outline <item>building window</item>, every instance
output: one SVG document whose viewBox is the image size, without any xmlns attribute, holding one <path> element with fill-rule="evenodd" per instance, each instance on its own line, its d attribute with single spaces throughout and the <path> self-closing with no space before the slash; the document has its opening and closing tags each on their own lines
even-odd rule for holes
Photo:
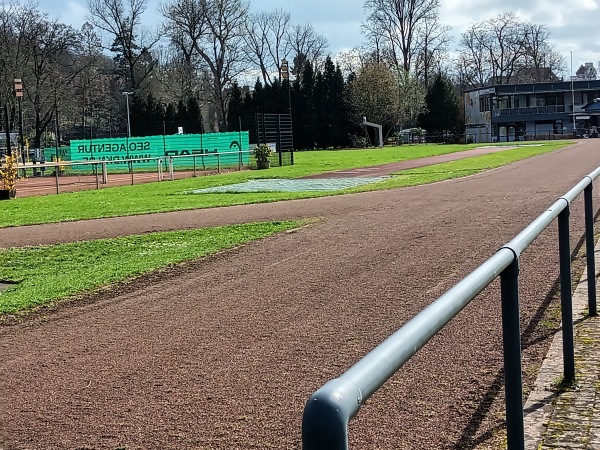
<svg viewBox="0 0 600 450">
<path fill-rule="evenodd" d="M 489 95 L 484 95 L 479 97 L 479 108 L 480 112 L 484 112 L 489 111 L 491 110 L 490 103 L 491 96 Z"/>
</svg>

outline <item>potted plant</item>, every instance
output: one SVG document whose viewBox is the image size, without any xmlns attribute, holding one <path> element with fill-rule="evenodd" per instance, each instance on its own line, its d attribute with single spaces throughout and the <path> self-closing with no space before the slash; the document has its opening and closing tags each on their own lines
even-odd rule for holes
<svg viewBox="0 0 600 450">
<path fill-rule="evenodd" d="M 0 200 L 15 198 L 16 194 L 16 185 L 18 178 L 17 155 L 6 155 L 4 161 L 0 167 L 0 175 L 2 182 L 2 189 L 0 189 Z"/>
<path fill-rule="evenodd" d="M 266 169 L 270 167 L 270 158 L 273 153 L 272 148 L 265 144 L 258 144 L 254 149 L 253 153 L 256 160 L 257 165 L 257 169 Z"/>
</svg>

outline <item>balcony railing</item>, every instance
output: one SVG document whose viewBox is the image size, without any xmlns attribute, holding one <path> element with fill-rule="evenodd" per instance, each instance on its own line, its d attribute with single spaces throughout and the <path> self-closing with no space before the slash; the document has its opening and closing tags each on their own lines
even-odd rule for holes
<svg viewBox="0 0 600 450">
<path fill-rule="evenodd" d="M 494 109 L 493 112 L 494 117 L 504 116 L 527 115 L 539 115 L 550 114 L 565 113 L 565 105 L 556 105 L 554 106 L 545 106 L 529 107 L 507 108 Z"/>
</svg>

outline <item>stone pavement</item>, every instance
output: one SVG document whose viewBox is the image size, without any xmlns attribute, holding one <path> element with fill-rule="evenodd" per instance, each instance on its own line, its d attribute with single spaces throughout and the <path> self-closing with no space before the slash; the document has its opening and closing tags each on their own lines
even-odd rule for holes
<svg viewBox="0 0 600 450">
<path fill-rule="evenodd" d="M 562 332 L 558 332 L 544 361 L 534 387 L 525 405 L 525 430 L 526 450 L 546 450 L 571 449 L 600 450 L 600 316 L 588 317 L 587 269 L 583 274 L 573 296 L 573 305 L 576 384 L 573 389 L 559 390 L 558 386 L 562 378 L 563 371 L 562 350 Z M 595 250 L 596 272 L 600 267 L 600 244 Z"/>
</svg>

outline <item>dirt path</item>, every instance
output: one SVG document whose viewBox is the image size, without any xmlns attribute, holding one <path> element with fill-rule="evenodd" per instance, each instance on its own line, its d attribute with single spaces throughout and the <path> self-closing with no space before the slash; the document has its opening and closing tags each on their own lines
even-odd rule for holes
<svg viewBox="0 0 600 450">
<path fill-rule="evenodd" d="M 332 213 L 341 212 L 355 203 L 354 197 L 344 196 L 333 199 L 329 197 L 276 203 L 268 205 L 246 205 L 212 209 L 182 211 L 124 217 L 111 218 L 10 228 L 0 228 L 0 248 L 5 248 L 31 245 L 45 245 L 82 240 L 88 240 L 121 236 L 125 234 L 139 234 L 162 231 L 166 231 L 261 221 L 295 219 L 303 217 L 319 216 L 325 211 Z M 460 152 L 383 165 L 342 171 L 337 171 L 311 176 L 306 178 L 368 177 L 383 176 L 403 170 L 437 164 L 506 150 L 506 147 L 483 147 Z M 114 184 L 120 181 L 124 176 L 120 178 L 112 177 Z M 146 174 L 149 180 L 151 174 Z"/>
<path fill-rule="evenodd" d="M 471 177 L 426 186 L 300 201 L 85 222 L 86 232 L 77 223 L 63 224 L 75 239 L 146 231 L 205 226 L 221 223 L 322 215 L 324 221 L 312 227 L 255 242 L 217 256 L 146 277 L 24 323 L 0 328 L 3 381 L 2 424 L 6 449 L 117 449 L 231 449 L 300 448 L 300 422 L 305 401 L 313 391 L 330 378 L 335 377 L 494 252 L 600 163 L 600 141 L 590 141 Z M 470 305 L 375 394 L 350 425 L 351 448 L 406 449 L 465 449 L 490 440 L 502 429 L 502 352 L 498 283 Z M 558 269 L 554 226 L 524 254 L 522 262 L 521 307 L 524 338 L 524 372 L 528 378 L 545 353 L 551 331 L 536 325 L 553 289 Z M 582 233 L 582 201 L 574 202 L 572 216 L 573 245 Z M 24 227 L 22 242 L 33 242 L 36 227 Z"/>
</svg>

